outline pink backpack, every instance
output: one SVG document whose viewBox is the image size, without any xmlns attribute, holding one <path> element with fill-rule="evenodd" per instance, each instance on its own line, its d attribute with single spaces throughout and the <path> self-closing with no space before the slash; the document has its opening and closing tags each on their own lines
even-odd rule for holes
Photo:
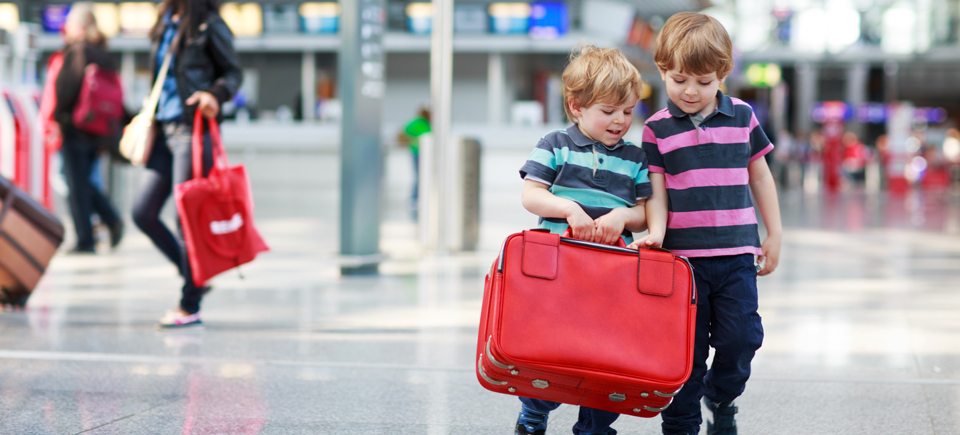
<svg viewBox="0 0 960 435">
<path fill-rule="evenodd" d="M 95 64 L 91 63 L 85 67 L 85 73 L 79 96 L 73 111 L 73 122 L 75 127 L 82 131 L 99 136 L 113 136 L 119 134 L 124 113 L 122 88 L 119 76 L 115 71 L 101 68 Z"/>
</svg>

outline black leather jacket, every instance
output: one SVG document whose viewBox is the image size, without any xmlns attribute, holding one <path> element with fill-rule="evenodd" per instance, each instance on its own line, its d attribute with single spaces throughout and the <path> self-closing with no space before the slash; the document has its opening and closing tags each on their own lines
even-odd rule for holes
<svg viewBox="0 0 960 435">
<path fill-rule="evenodd" d="M 242 72 L 237 54 L 234 49 L 232 32 L 219 15 L 211 13 L 204 23 L 200 25 L 198 35 L 194 39 L 183 42 L 179 51 L 175 53 L 175 70 L 167 73 L 175 75 L 178 95 L 183 103 L 196 91 L 205 91 L 211 93 L 217 100 L 222 108 L 223 103 L 232 99 L 242 83 Z M 156 82 L 157 56 L 160 40 L 155 40 L 152 45 L 150 63 L 153 74 L 152 82 Z M 192 126 L 196 105 L 189 106 L 183 105 L 183 121 Z M 222 120 L 222 109 L 218 114 L 218 121 Z"/>
</svg>

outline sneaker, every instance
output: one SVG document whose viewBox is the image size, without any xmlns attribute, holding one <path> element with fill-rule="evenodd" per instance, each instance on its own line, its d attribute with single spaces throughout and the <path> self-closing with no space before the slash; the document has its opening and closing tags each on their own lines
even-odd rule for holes
<svg viewBox="0 0 960 435">
<path fill-rule="evenodd" d="M 524 408 L 519 415 L 515 431 L 515 435 L 545 435 L 547 424 L 547 420 L 548 416 L 540 413 L 530 411 Z"/>
<path fill-rule="evenodd" d="M 708 411 L 705 416 L 707 427 L 707 435 L 737 435 L 737 431 L 735 415 L 738 411 L 738 407 L 732 402 L 714 402 L 704 396 L 703 403 Z"/>
<path fill-rule="evenodd" d="M 158 322 L 157 327 L 162 329 L 169 328 L 179 328 L 197 325 L 201 325 L 202 323 L 199 312 L 189 315 L 185 315 L 179 310 L 173 310 L 167 312 Z"/>
</svg>

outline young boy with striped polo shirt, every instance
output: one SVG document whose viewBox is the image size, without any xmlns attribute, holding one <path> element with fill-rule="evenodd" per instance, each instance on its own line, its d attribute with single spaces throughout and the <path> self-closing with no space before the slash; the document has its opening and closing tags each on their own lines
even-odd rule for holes
<svg viewBox="0 0 960 435">
<path fill-rule="evenodd" d="M 701 397 L 708 412 L 707 433 L 711 435 L 736 435 L 734 399 L 741 395 L 750 373 L 750 363 L 764 336 L 758 312 L 757 275 L 771 274 L 778 264 L 782 231 L 775 183 L 763 156 L 773 148 L 749 105 L 718 90 L 733 65 L 731 40 L 720 23 L 705 14 L 681 13 L 672 16 L 664 25 L 659 36 L 654 57 L 669 96 L 668 106 L 646 120 L 642 145 L 650 160 L 650 177 L 653 193 L 646 203 L 646 215 L 650 233 L 630 247 L 665 247 L 675 254 L 691 257 L 697 289 L 697 325 L 693 372 L 669 408 L 661 413 L 663 434 L 698 434 L 701 423 Z M 761 245 L 751 191 L 766 227 L 767 236 Z M 711 368 L 707 368 L 709 345 L 716 349 Z"/>
<path fill-rule="evenodd" d="M 621 236 L 627 244 L 632 241 L 632 232 L 646 230 L 644 198 L 651 194 L 646 155 L 640 147 L 622 140 L 632 124 L 632 113 L 640 98 L 642 84 L 639 72 L 618 49 L 601 49 L 594 46 L 580 46 L 571 56 L 571 61 L 562 74 L 564 106 L 567 116 L 574 123 L 565 130 L 554 131 L 543 137 L 519 172 L 525 182 L 522 194 L 522 203 L 526 209 L 540 217 L 540 227 L 562 235 L 569 228 L 573 238 L 614 245 Z M 561 403 L 521 397 L 522 407 L 515 429 L 515 435 L 543 435 L 546 430 L 548 413 L 558 407 Z M 614 435 L 617 431 L 609 427 L 620 414 L 580 406 L 578 422 L 572 427 L 575 435 Z"/>
</svg>

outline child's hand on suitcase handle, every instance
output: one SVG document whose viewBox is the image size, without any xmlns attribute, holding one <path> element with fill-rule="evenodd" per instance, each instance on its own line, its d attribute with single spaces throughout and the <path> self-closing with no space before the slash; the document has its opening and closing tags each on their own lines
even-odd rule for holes
<svg viewBox="0 0 960 435">
<path fill-rule="evenodd" d="M 566 219 L 570 227 L 569 229 L 572 238 L 592 242 L 597 242 L 596 233 L 596 229 L 594 221 L 578 204 L 574 203 L 575 207 L 567 214 Z"/>
<path fill-rule="evenodd" d="M 620 213 L 626 208 L 615 208 L 608 213 L 594 220 L 596 240 L 599 243 L 610 245 L 616 245 L 622 234 L 626 224 L 625 218 Z"/>
<path fill-rule="evenodd" d="M 636 240 L 627 247 L 631 249 L 652 248 L 656 248 L 662 246 L 664 236 L 659 234 L 657 235 L 652 234 L 648 234 L 648 235 Z"/>
</svg>

